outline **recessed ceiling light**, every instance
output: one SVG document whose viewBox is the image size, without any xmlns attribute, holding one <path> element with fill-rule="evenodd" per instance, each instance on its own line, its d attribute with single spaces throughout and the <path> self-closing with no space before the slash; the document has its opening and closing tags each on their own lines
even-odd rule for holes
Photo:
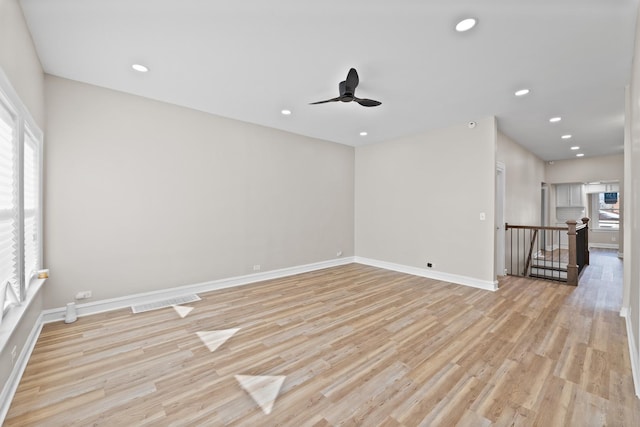
<svg viewBox="0 0 640 427">
<path fill-rule="evenodd" d="M 560 122 L 562 120 L 561 117 L 553 117 L 548 120 L 552 123 Z"/>
<path fill-rule="evenodd" d="M 576 154 L 576 157 L 582 157 L 585 155 L 583 153 L 580 153 Z"/>
<path fill-rule="evenodd" d="M 515 96 L 519 96 L 518 97 L 526 95 L 530 93 L 530 90 L 528 89 L 521 89 L 515 92 Z"/>
<path fill-rule="evenodd" d="M 475 26 L 477 22 L 478 21 L 474 18 L 468 18 L 458 22 L 458 23 L 455 28 L 457 32 L 464 32 L 469 30 Z"/>
<path fill-rule="evenodd" d="M 369 134 L 365 131 L 361 131 L 363 132 L 360 132 L 360 136 L 366 136 Z"/>
<path fill-rule="evenodd" d="M 573 150 L 577 150 L 581 148 L 578 146 L 573 146 L 569 149 Z"/>
<path fill-rule="evenodd" d="M 572 135 L 568 134 L 564 135 L 562 135 L 561 138 L 566 140 L 567 139 L 573 138 L 572 137 Z"/>
<path fill-rule="evenodd" d="M 290 115 L 292 114 L 291 110 L 286 109 L 282 109 L 284 110 L 281 110 L 281 114 L 286 115 Z"/>
<path fill-rule="evenodd" d="M 145 73 L 149 71 L 148 67 L 145 66 L 140 64 L 133 64 L 132 67 L 135 70 L 139 72 Z"/>
</svg>

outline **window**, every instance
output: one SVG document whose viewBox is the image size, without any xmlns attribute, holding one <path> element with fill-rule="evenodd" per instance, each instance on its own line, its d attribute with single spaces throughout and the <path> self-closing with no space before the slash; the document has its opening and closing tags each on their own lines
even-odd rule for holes
<svg viewBox="0 0 640 427">
<path fill-rule="evenodd" d="M 41 267 L 41 167 L 42 133 L 35 124 L 15 93 L 0 69 L 0 320 L 10 307 L 13 295 L 20 301 L 25 301 L 30 282 L 37 277 L 37 272 Z"/>
<path fill-rule="evenodd" d="M 17 187 L 17 152 L 16 117 L 5 103 L 0 98 L 0 292 L 4 293 L 0 297 L 0 301 L 6 301 L 4 297 L 6 291 L 5 284 L 12 287 L 16 295 L 19 295 L 20 289 L 17 266 L 18 252 L 17 236 L 18 230 Z"/>
<path fill-rule="evenodd" d="M 27 126 L 24 141 L 23 166 L 24 195 L 23 199 L 24 213 L 24 270 L 25 284 L 27 288 L 31 280 L 37 276 L 37 272 L 40 268 L 40 234 L 39 229 L 40 209 L 39 204 L 40 187 L 39 182 L 40 174 L 38 140 Z"/>
<path fill-rule="evenodd" d="M 619 230 L 619 224 L 620 209 L 619 204 L 619 192 L 601 192 L 591 194 L 592 206 L 592 215 L 591 213 L 593 224 L 591 228 L 603 230 Z"/>
</svg>

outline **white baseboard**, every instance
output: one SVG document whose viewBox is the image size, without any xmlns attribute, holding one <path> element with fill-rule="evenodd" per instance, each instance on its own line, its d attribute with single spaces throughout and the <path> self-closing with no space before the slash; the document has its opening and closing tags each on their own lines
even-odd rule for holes
<svg viewBox="0 0 640 427">
<path fill-rule="evenodd" d="M 356 256 L 353 260 L 358 263 L 413 275 L 452 283 L 492 291 L 498 290 L 498 281 L 486 281 L 465 276 L 457 275 L 441 272 L 415 267 L 398 264 L 377 260 Z"/>
<path fill-rule="evenodd" d="M 40 314 L 29 335 L 21 351 L 0 395 L 0 425 L 2 425 L 9 410 L 12 401 L 19 384 L 21 378 L 25 370 L 32 352 L 36 344 L 42 328 L 43 327 L 42 314 Z"/>
<path fill-rule="evenodd" d="M 588 244 L 589 249 L 593 248 L 612 249 L 619 249 L 619 244 L 598 243 L 597 243 L 589 243 L 589 246 Z"/>
<path fill-rule="evenodd" d="M 473 278 L 434 271 L 360 257 L 346 257 L 338 259 L 246 275 L 149 292 L 76 305 L 78 317 L 126 308 L 134 305 L 151 303 L 188 294 L 208 292 L 238 286 L 260 282 L 347 264 L 355 262 L 376 267 L 468 286 L 493 291 L 497 290 L 497 281 L 493 282 L 484 281 Z M 64 320 L 66 307 L 44 310 L 42 314 L 42 323 L 49 323 Z"/>
<path fill-rule="evenodd" d="M 635 338 L 631 324 L 632 311 L 627 307 L 623 307 L 620 312 L 621 316 L 625 317 L 630 359 L 631 363 L 632 373 L 636 396 L 640 399 L 640 355 L 636 350 Z"/>
<path fill-rule="evenodd" d="M 200 283 L 144 293 L 135 294 L 127 296 L 103 300 L 77 305 L 77 313 L 78 317 L 126 308 L 134 305 L 151 303 L 188 294 L 207 292 L 269 280 L 275 279 L 347 264 L 355 262 L 353 257 L 342 258 L 275 270 Z M 43 323 L 49 323 L 64 320 L 66 308 L 62 307 L 43 311 Z"/>
</svg>

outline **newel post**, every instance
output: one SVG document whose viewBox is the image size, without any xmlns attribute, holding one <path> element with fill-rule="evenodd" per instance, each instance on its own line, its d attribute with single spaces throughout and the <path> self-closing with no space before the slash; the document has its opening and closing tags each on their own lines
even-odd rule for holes
<svg viewBox="0 0 640 427">
<path fill-rule="evenodd" d="M 585 227 L 584 233 L 585 239 L 585 243 L 584 247 L 585 253 L 585 265 L 589 265 L 589 243 L 588 224 L 590 220 L 588 217 L 584 217 L 581 219 Z"/>
<path fill-rule="evenodd" d="M 574 220 L 567 220 L 566 223 L 568 227 L 568 253 L 567 276 L 567 284 L 570 285 L 577 286 L 578 278 L 578 270 L 576 248 L 576 228 L 577 222 Z"/>
</svg>

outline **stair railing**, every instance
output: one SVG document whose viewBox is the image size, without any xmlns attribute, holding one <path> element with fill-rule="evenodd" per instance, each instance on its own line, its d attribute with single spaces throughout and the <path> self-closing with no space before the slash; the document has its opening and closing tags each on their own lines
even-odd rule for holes
<svg viewBox="0 0 640 427">
<path fill-rule="evenodd" d="M 577 285 L 579 276 L 583 268 L 589 263 L 588 240 L 588 226 L 589 218 L 582 218 L 582 223 L 578 225 L 577 221 L 566 221 L 567 227 L 530 226 L 505 224 L 506 238 L 506 258 L 507 274 L 518 276 L 532 277 L 566 282 L 570 285 Z"/>
</svg>

